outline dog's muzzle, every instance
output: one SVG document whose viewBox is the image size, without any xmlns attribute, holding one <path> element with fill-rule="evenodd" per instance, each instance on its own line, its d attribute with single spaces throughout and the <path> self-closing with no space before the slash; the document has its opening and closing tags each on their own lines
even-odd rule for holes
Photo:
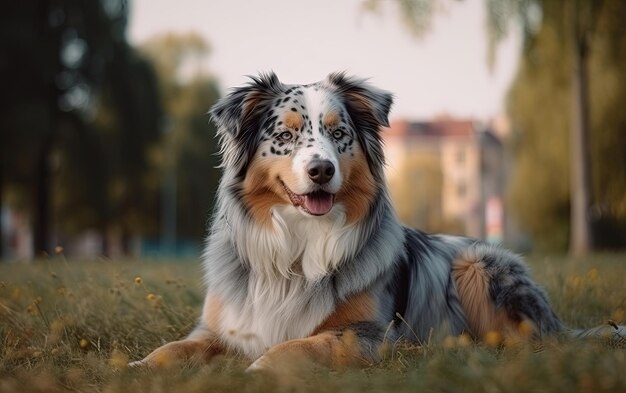
<svg viewBox="0 0 626 393">
<path fill-rule="evenodd" d="M 331 210 L 334 204 L 334 194 L 322 190 L 318 190 L 305 194 L 300 195 L 295 193 L 288 188 L 285 183 L 281 181 L 282 185 L 290 200 L 295 207 L 299 207 L 307 213 L 309 214 L 318 216 L 326 214 Z"/>
<path fill-rule="evenodd" d="M 314 183 L 322 185 L 328 183 L 332 178 L 335 172 L 335 168 L 332 162 L 328 160 L 313 160 L 306 166 L 307 173 L 309 177 Z"/>
</svg>

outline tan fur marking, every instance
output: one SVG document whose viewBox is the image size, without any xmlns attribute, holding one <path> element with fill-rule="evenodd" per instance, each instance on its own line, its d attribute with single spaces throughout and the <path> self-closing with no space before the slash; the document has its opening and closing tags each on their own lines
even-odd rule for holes
<svg viewBox="0 0 626 393">
<path fill-rule="evenodd" d="M 473 335 L 478 338 L 484 338 L 487 333 L 495 331 L 503 333 L 507 335 L 520 335 L 519 322 L 514 320 L 503 310 L 496 310 L 489 293 L 489 286 L 490 278 L 484 267 L 483 263 L 479 261 L 460 259 L 453 264 L 452 273 L 454 278 L 461 303 L 465 311 L 468 322 Z"/>
<path fill-rule="evenodd" d="M 219 331 L 221 315 L 223 307 L 222 301 L 217 297 L 208 295 L 205 301 L 204 306 L 202 317 L 205 325 L 209 330 L 216 333 Z"/>
<path fill-rule="evenodd" d="M 204 339 L 188 339 L 171 342 L 160 347 L 155 350 L 143 359 L 141 363 L 150 367 L 167 367 L 172 366 L 184 360 L 195 360 L 207 363 L 215 356 L 225 352 L 225 349 L 216 337 L 211 337 Z"/>
<path fill-rule="evenodd" d="M 353 223 L 363 218 L 369 211 L 375 196 L 376 185 L 373 176 L 370 171 L 367 161 L 363 153 L 355 148 L 355 157 L 344 157 L 340 159 L 341 170 L 345 175 L 345 182 L 340 190 L 336 195 L 336 202 L 341 202 L 346 206 L 347 224 Z"/>
<path fill-rule="evenodd" d="M 367 364 L 367 359 L 361 354 L 359 339 L 355 333 L 349 329 L 341 330 L 353 323 L 373 320 L 376 312 L 376 302 L 369 292 L 363 292 L 349 298 L 340 305 L 336 309 L 315 331 L 312 336 L 304 339 L 291 340 L 277 345 L 271 348 L 260 359 L 256 365 L 264 369 L 283 370 L 290 367 L 294 368 L 305 363 L 313 363 L 336 369 Z"/>
<path fill-rule="evenodd" d="M 315 330 L 314 334 L 320 332 L 331 329 L 344 327 L 352 323 L 364 321 L 369 321 L 374 319 L 376 312 L 376 304 L 372 296 L 368 293 L 364 292 L 351 297 L 337 307 L 333 313 Z"/>
<path fill-rule="evenodd" d="M 271 218 L 270 209 L 277 204 L 287 204 L 291 203 L 280 185 L 278 180 L 279 176 L 286 184 L 292 183 L 294 176 L 291 170 L 291 161 L 289 157 L 285 157 L 280 159 L 264 160 L 256 158 L 248 170 L 243 185 L 243 199 L 253 218 L 263 225 L 271 227 Z"/>
<path fill-rule="evenodd" d="M 328 127 L 333 127 L 339 124 L 340 119 L 337 113 L 333 111 L 332 111 L 330 112 L 329 112 L 324 116 L 323 121 L 324 125 Z"/>
<path fill-rule="evenodd" d="M 453 276 L 455 280 L 461 303 L 465 310 L 468 321 L 473 334 L 478 337 L 481 337 L 489 331 L 493 330 L 496 315 L 494 307 L 489 294 L 489 277 L 485 270 L 482 262 L 459 260 L 453 265 Z"/>
<path fill-rule="evenodd" d="M 223 305 L 221 299 L 213 296 L 208 296 L 205 302 L 202 317 L 206 329 L 199 329 L 195 330 L 185 339 L 168 343 L 156 349 L 147 356 L 140 362 L 134 362 L 151 367 L 169 367 L 177 364 L 182 361 L 191 360 L 208 363 L 214 356 L 224 353 L 226 349 L 218 338 L 217 334 L 219 327 L 219 321 Z"/>
<path fill-rule="evenodd" d="M 352 366 L 362 366 L 367 364 L 367 360 L 362 357 L 357 336 L 349 330 L 344 332 L 328 331 L 303 339 L 291 340 L 277 345 L 271 348 L 258 360 L 258 366 L 269 371 L 274 371 L 295 368 L 307 363 L 319 364 L 334 369 L 340 369 Z"/>
<path fill-rule="evenodd" d="M 286 127 L 293 129 L 301 129 L 303 125 L 304 120 L 301 114 L 296 112 L 286 112 L 283 118 L 283 122 Z"/>
</svg>

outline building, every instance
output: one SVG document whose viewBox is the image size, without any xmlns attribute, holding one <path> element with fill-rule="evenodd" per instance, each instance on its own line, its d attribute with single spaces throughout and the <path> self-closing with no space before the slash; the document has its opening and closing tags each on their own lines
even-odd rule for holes
<svg viewBox="0 0 626 393">
<path fill-rule="evenodd" d="M 499 134 L 489 125 L 471 120 L 462 120 L 445 117 L 430 121 L 411 122 L 407 121 L 394 121 L 383 134 L 388 162 L 387 173 L 394 201 L 397 205 L 400 217 L 409 224 L 431 232 L 444 231 L 457 233 L 501 243 L 504 235 L 504 213 L 503 204 L 505 167 L 503 146 Z M 430 200 L 425 201 L 419 194 L 428 194 Z M 421 210 L 427 214 L 410 214 Z"/>
</svg>

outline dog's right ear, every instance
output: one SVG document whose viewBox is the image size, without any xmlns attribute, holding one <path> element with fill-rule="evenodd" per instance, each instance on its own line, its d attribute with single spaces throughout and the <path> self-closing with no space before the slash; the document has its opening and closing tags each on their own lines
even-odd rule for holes
<svg viewBox="0 0 626 393">
<path fill-rule="evenodd" d="M 217 134 L 220 139 L 220 149 L 222 156 L 222 166 L 236 169 L 240 175 L 244 174 L 248 165 L 251 161 L 260 142 L 262 129 L 268 119 L 269 109 L 274 99 L 284 92 L 285 86 L 280 82 L 275 74 L 271 73 L 261 74 L 257 77 L 250 77 L 251 81 L 246 85 L 234 89 L 227 95 L 219 100 L 209 112 L 212 119 L 217 126 Z"/>
<path fill-rule="evenodd" d="M 271 72 L 266 74 L 262 73 L 258 76 L 250 76 L 251 81 L 245 85 L 234 89 L 227 95 L 219 100 L 210 111 L 211 118 L 218 127 L 218 133 L 223 134 L 227 133 L 237 138 L 256 131 L 254 128 L 259 125 L 261 116 L 265 113 L 266 106 L 279 94 L 285 90 L 284 86 L 278 79 L 275 73 Z"/>
</svg>

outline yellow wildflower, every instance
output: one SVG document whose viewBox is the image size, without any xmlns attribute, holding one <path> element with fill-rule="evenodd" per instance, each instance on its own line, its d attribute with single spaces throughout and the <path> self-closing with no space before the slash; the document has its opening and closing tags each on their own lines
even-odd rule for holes
<svg viewBox="0 0 626 393">
<path fill-rule="evenodd" d="M 79 341 L 79 345 L 81 349 L 86 349 L 89 345 L 89 341 L 83 338 Z"/>
<path fill-rule="evenodd" d="M 486 333 L 484 339 L 485 344 L 486 344 L 491 347 L 497 347 L 503 342 L 503 338 L 502 334 L 498 331 L 491 330 Z"/>
<path fill-rule="evenodd" d="M 109 363 L 113 368 L 120 369 L 126 368 L 128 363 L 128 358 L 125 354 L 120 351 L 116 349 L 114 349 L 109 360 Z"/>
<path fill-rule="evenodd" d="M 446 336 L 444 340 L 443 341 L 443 347 L 446 349 L 452 349 L 456 347 L 456 343 L 457 343 L 456 337 L 452 336 Z"/>
<path fill-rule="evenodd" d="M 465 347 L 469 346 L 472 342 L 472 340 L 470 336 L 468 334 L 464 333 L 460 335 L 457 340 L 457 343 L 459 347 Z"/>
</svg>

